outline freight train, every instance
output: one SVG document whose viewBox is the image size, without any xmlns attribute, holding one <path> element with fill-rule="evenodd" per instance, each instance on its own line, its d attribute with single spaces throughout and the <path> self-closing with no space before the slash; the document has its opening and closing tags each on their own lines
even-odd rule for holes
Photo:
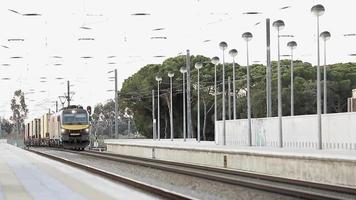
<svg viewBox="0 0 356 200">
<path fill-rule="evenodd" d="M 25 133 L 24 142 L 27 147 L 32 146 L 41 146 L 58 147 L 62 147 L 68 149 L 84 150 L 85 147 L 89 145 L 89 130 L 90 126 L 89 119 L 89 113 L 82 106 L 78 106 L 72 105 L 62 109 L 58 112 L 53 114 L 49 113 L 44 114 L 40 118 L 36 118 L 26 123 L 25 128 Z"/>
</svg>

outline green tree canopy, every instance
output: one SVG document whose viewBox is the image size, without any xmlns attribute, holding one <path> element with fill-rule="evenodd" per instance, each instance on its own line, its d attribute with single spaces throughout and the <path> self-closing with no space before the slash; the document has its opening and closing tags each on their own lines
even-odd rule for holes
<svg viewBox="0 0 356 200">
<path fill-rule="evenodd" d="M 169 58 L 161 64 L 150 64 L 143 67 L 136 73 L 124 81 L 121 91 L 119 93 L 119 99 L 120 109 L 129 108 L 131 112 L 138 131 L 142 134 L 148 137 L 152 137 L 152 90 L 155 90 L 155 103 L 157 108 L 157 82 L 154 77 L 159 74 L 163 79 L 160 85 L 161 131 L 161 138 L 168 137 L 170 129 L 169 118 L 169 89 L 170 85 L 167 73 L 172 71 L 175 75 L 173 81 L 173 106 L 174 128 L 175 137 L 182 137 L 183 106 L 182 99 L 182 75 L 178 69 L 186 65 L 185 56 L 177 56 L 179 57 Z M 197 78 L 197 71 L 194 67 L 195 62 L 201 62 L 204 64 L 200 74 L 201 90 L 201 123 L 204 139 L 213 140 L 214 124 L 214 87 L 214 65 L 211 64 L 209 58 L 202 56 L 191 56 L 191 83 L 193 132 L 196 132 L 196 126 Z M 352 88 L 356 88 L 356 63 L 339 63 L 327 66 L 328 110 L 329 113 L 340 112 L 345 112 L 347 107 L 347 99 L 350 95 Z M 309 63 L 298 60 L 294 62 L 295 111 L 295 115 L 312 114 L 316 113 L 316 68 Z M 252 117 L 266 117 L 266 66 L 259 64 L 251 65 L 251 93 Z M 236 76 L 237 112 L 238 118 L 246 118 L 246 67 L 236 64 Z M 282 89 L 283 115 L 290 115 L 290 60 L 281 60 Z M 277 63 L 272 61 L 272 112 L 275 117 L 277 114 Z M 222 84 L 222 66 L 220 63 L 217 68 L 218 96 L 218 119 L 222 118 L 221 114 Z M 226 81 L 228 76 L 232 77 L 232 63 L 226 63 Z M 154 111 L 157 119 L 157 109 Z"/>
</svg>

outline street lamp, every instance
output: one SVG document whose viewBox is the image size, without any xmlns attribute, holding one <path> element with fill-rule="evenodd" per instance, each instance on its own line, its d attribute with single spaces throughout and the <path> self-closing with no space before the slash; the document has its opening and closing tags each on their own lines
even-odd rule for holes
<svg viewBox="0 0 356 200">
<path fill-rule="evenodd" d="M 277 64 L 278 78 L 278 112 L 279 130 L 279 146 L 282 147 L 283 147 L 283 140 L 282 121 L 282 97 L 281 95 L 282 91 L 281 78 L 280 59 L 280 30 L 282 30 L 283 29 L 285 25 L 283 21 L 282 20 L 278 20 L 273 23 L 273 28 L 274 26 L 277 30 L 278 34 L 278 60 Z"/>
<path fill-rule="evenodd" d="M 185 74 L 187 73 L 187 69 L 185 67 L 181 67 L 180 70 L 181 74 L 182 72 L 183 80 L 183 131 L 184 143 L 186 140 L 186 94 L 185 87 L 186 89 L 185 84 Z"/>
<path fill-rule="evenodd" d="M 160 140 L 160 96 L 159 87 L 160 83 L 162 80 L 162 78 L 158 75 L 157 74 L 155 78 L 157 82 L 157 92 L 158 96 L 157 105 L 158 114 L 157 117 L 158 115 L 157 130 L 157 139 Z"/>
<path fill-rule="evenodd" d="M 297 47 L 297 43 L 295 41 L 291 41 L 287 43 L 287 45 L 291 50 L 291 69 L 290 67 L 291 73 L 291 116 L 294 116 L 294 74 L 293 57 L 293 50 Z"/>
<path fill-rule="evenodd" d="M 321 119 L 321 97 L 320 78 L 320 50 L 319 31 L 319 17 L 323 15 L 325 11 L 325 9 L 322 5 L 318 4 L 319 5 L 316 5 L 311 8 L 311 12 L 317 17 L 317 33 L 316 38 L 317 36 L 317 105 L 318 125 L 318 148 L 321 149 L 322 149 L 322 132 L 321 128 L 322 124 Z"/>
<path fill-rule="evenodd" d="M 230 55 L 233 59 L 233 119 L 235 120 L 237 118 L 236 111 L 236 85 L 235 81 L 236 83 L 235 70 L 235 57 L 237 56 L 238 52 L 236 49 L 231 49 L 229 52 Z"/>
<path fill-rule="evenodd" d="M 215 71 L 214 80 L 214 130 L 215 142 L 217 143 L 218 139 L 217 141 L 218 136 L 216 134 L 216 129 L 217 113 L 217 66 L 219 62 L 219 58 L 217 57 L 213 57 L 211 60 L 212 64 L 214 64 L 214 73 Z"/>
<path fill-rule="evenodd" d="M 171 141 L 173 141 L 173 106 L 172 91 L 172 78 L 174 77 L 174 73 L 173 72 L 169 72 L 168 75 L 168 76 L 170 79 L 170 125 L 171 133 L 170 138 L 171 136 Z"/>
<path fill-rule="evenodd" d="M 331 35 L 330 32 L 326 31 L 325 31 L 321 33 L 320 36 L 323 39 L 324 43 L 324 69 L 323 67 L 324 75 L 324 86 L 323 84 L 324 90 L 324 97 L 323 102 L 324 112 L 322 113 L 327 114 L 327 78 L 326 73 L 327 75 L 326 62 L 326 41 L 330 39 Z"/>
<path fill-rule="evenodd" d="M 242 38 L 246 41 L 247 59 L 247 66 L 246 64 L 247 72 L 247 108 L 248 126 L 248 140 L 249 146 L 252 146 L 252 140 L 251 123 L 251 108 L 250 91 L 250 75 L 249 58 L 249 53 L 248 42 L 252 40 L 253 36 L 252 33 L 248 32 L 246 32 L 242 34 Z"/>
<path fill-rule="evenodd" d="M 198 90 L 197 97 L 198 95 L 197 104 L 197 137 L 199 143 L 200 141 L 200 134 L 201 136 L 200 131 L 200 70 L 202 67 L 203 66 L 202 63 L 198 62 L 196 63 L 195 64 L 195 68 L 197 69 L 198 75 Z"/>
<path fill-rule="evenodd" d="M 223 145 L 226 145 L 226 122 L 225 109 L 226 111 L 225 104 L 225 50 L 226 50 L 228 46 L 226 42 L 222 41 L 224 42 L 220 42 L 219 45 L 220 48 L 223 52 L 222 63 L 223 61 L 223 81 L 222 86 L 223 84 L 223 89 L 222 96 L 223 94 L 222 103 L 222 107 L 223 113 L 222 111 L 223 128 Z"/>
</svg>

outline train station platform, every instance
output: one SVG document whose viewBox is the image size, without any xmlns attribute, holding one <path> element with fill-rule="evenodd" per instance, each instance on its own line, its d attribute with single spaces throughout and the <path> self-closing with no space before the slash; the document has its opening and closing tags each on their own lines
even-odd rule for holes
<svg viewBox="0 0 356 200">
<path fill-rule="evenodd" d="M 204 141 L 198 142 L 193 139 L 185 141 L 178 139 L 172 141 L 168 140 L 136 139 L 110 139 L 105 141 L 108 152 L 116 153 L 126 155 L 163 160 L 222 168 L 227 168 L 233 170 L 240 170 L 288 178 L 321 183 L 352 187 L 356 187 L 356 178 L 355 174 L 356 168 L 356 150 L 327 150 L 282 148 L 264 147 L 230 146 L 215 145 L 215 142 Z"/>
<path fill-rule="evenodd" d="M 137 191 L 130 187 L 115 183 L 78 169 L 40 156 L 0 141 L 0 200 L 27 200 L 31 199 L 38 200 L 52 200 L 61 199 L 65 200 L 106 199 L 156 199 L 150 195 Z"/>
</svg>

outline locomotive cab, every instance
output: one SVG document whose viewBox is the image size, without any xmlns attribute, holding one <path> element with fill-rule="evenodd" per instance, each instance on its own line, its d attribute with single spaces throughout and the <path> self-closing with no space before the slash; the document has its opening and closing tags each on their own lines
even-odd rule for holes
<svg viewBox="0 0 356 200">
<path fill-rule="evenodd" d="M 85 147 L 89 145 L 89 116 L 87 111 L 80 106 L 70 106 L 63 109 L 58 117 L 60 122 L 60 133 L 62 144 L 64 148 L 77 149 L 83 150 Z"/>
</svg>

